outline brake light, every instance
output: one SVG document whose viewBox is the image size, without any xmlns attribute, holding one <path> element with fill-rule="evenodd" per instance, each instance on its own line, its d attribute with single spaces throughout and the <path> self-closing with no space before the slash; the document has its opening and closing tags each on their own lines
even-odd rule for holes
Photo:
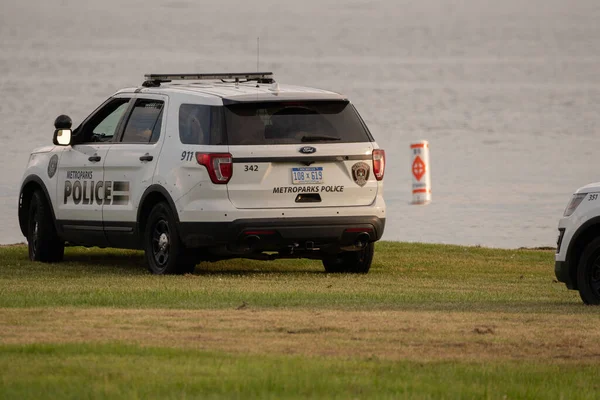
<svg viewBox="0 0 600 400">
<path fill-rule="evenodd" d="M 382 180 L 384 176 L 385 166 L 385 151 L 382 149 L 375 149 L 372 154 L 373 160 L 373 171 L 375 176 L 378 181 Z"/>
<path fill-rule="evenodd" d="M 247 235 L 274 235 L 276 232 L 273 230 L 255 230 L 253 231 L 245 231 L 244 234 Z"/>
<path fill-rule="evenodd" d="M 371 228 L 363 228 L 357 227 L 359 228 L 349 228 L 345 229 L 345 232 L 350 233 L 363 233 L 361 232 L 369 233 L 373 232 L 373 229 Z"/>
<path fill-rule="evenodd" d="M 228 153 L 196 153 L 197 164 L 204 165 L 207 169 L 212 182 L 216 184 L 226 184 L 231 179 L 233 171 L 232 159 L 232 155 Z"/>
</svg>

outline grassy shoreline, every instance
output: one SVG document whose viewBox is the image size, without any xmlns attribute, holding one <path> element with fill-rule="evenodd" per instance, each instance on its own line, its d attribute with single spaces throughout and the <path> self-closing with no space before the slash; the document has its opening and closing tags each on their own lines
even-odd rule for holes
<svg viewBox="0 0 600 400">
<path fill-rule="evenodd" d="M 285 260 L 269 262 L 238 260 L 199 264 L 193 274 L 182 276 L 152 276 L 145 269 L 141 252 L 68 247 L 63 264 L 30 263 L 25 246 L 0 247 L 0 398 L 133 398 L 230 397 L 291 398 L 368 398 L 453 398 L 457 397 L 498 398 L 594 398 L 600 388 L 596 378 L 600 370 L 600 316 L 595 307 L 584 307 L 577 294 L 554 280 L 552 250 L 514 250 L 409 243 L 379 242 L 371 273 L 359 276 L 326 274 L 317 260 Z"/>
<path fill-rule="evenodd" d="M 194 274 L 182 276 L 152 276 L 145 269 L 142 253 L 137 251 L 76 248 L 67 248 L 64 262 L 56 264 L 30 263 L 24 245 L 0 249 L 3 266 L 0 270 L 0 284 L 6 288 L 0 291 L 0 307 L 53 307 L 62 306 L 195 309 L 234 308 L 245 302 L 254 307 L 295 307 L 353 309 L 391 309 L 501 311 L 505 309 L 526 312 L 564 312 L 581 304 L 577 293 L 568 290 L 555 280 L 553 269 L 553 251 L 509 250 L 443 245 L 379 242 L 371 271 L 368 275 L 326 274 L 320 262 L 312 260 L 282 260 L 266 262 L 239 259 L 198 265 Z"/>
</svg>

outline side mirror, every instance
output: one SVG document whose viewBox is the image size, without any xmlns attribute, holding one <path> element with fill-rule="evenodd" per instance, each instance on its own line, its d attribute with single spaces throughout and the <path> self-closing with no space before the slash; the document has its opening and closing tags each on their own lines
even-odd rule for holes
<svg viewBox="0 0 600 400">
<path fill-rule="evenodd" d="M 56 145 L 63 146 L 67 146 L 71 144 L 72 133 L 71 129 L 56 129 L 54 133 L 53 142 Z"/>
<path fill-rule="evenodd" d="M 67 146 L 71 144 L 72 131 L 71 130 L 72 122 L 71 118 L 66 115 L 61 115 L 56 118 L 54 123 L 55 129 L 53 140 L 54 145 Z"/>
</svg>

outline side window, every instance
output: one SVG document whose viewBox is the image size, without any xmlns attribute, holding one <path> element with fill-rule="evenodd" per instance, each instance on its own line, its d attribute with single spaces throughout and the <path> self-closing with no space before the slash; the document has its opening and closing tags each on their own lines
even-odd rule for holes
<svg viewBox="0 0 600 400">
<path fill-rule="evenodd" d="M 78 128 L 77 137 L 77 143 L 102 142 L 107 142 L 112 140 L 121 119 L 128 106 L 130 98 L 116 98 L 109 101 L 94 113 L 86 123 L 80 128 Z"/>
<path fill-rule="evenodd" d="M 220 145 L 227 144 L 224 135 L 223 123 L 224 115 L 223 117 L 222 107 L 194 104 L 181 104 L 179 111 L 179 133 L 180 139 L 182 144 L 205 145 Z"/>
<path fill-rule="evenodd" d="M 151 99 L 138 99 L 136 101 L 124 131 L 122 139 L 122 143 L 154 143 L 159 139 L 162 119 L 162 114 L 164 105 L 163 101 Z"/>
<path fill-rule="evenodd" d="M 107 141 L 112 139 L 116 131 L 118 124 L 126 109 L 129 102 L 124 103 L 119 105 L 116 109 L 100 122 L 97 126 L 93 128 L 93 136 L 98 139 L 94 141 Z"/>
</svg>

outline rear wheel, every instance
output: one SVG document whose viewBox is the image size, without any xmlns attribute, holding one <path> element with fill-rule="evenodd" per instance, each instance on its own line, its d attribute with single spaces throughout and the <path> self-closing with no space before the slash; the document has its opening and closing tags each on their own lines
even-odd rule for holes
<svg viewBox="0 0 600 400">
<path fill-rule="evenodd" d="M 374 254 L 374 243 L 369 243 L 365 248 L 359 251 L 351 252 L 343 252 L 333 256 L 329 256 L 323 259 L 323 264 L 326 272 L 331 273 L 350 273 L 365 274 L 369 272 Z"/>
<path fill-rule="evenodd" d="M 195 264 L 188 251 L 180 240 L 175 219 L 172 212 L 166 203 L 162 202 L 155 205 L 149 215 L 144 236 L 144 245 L 145 255 L 149 270 L 155 274 L 181 274 L 194 272 Z"/>
<path fill-rule="evenodd" d="M 577 275 L 577 279 L 580 296 L 585 304 L 591 304 L 596 305 L 600 304 L 600 238 L 596 238 L 586 246 L 583 252 L 578 266 Z"/>
<path fill-rule="evenodd" d="M 31 261 L 50 262 L 58 262 L 62 260 L 64 256 L 64 242 L 59 238 L 52 218 L 51 211 L 44 195 L 40 190 L 36 190 L 33 194 L 30 203 L 27 234 L 29 257 Z"/>
</svg>

